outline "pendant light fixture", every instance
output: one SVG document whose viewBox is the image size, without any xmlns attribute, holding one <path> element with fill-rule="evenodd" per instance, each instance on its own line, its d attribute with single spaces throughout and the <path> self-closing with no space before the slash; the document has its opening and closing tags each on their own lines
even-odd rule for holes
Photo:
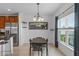
<svg viewBox="0 0 79 59">
<path fill-rule="evenodd" d="M 39 7 L 40 3 L 37 3 L 37 14 L 33 17 L 33 21 L 41 22 L 44 21 L 44 18 L 39 15 Z"/>
</svg>

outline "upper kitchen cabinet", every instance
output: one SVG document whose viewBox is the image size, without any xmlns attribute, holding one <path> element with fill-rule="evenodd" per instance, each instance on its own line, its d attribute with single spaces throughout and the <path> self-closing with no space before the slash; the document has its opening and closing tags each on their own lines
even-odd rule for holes
<svg viewBox="0 0 79 59">
<path fill-rule="evenodd" d="M 18 16 L 9 16 L 9 19 L 11 23 L 17 23 L 18 21 Z"/>
<path fill-rule="evenodd" d="M 0 16 L 0 29 L 4 29 L 5 27 L 5 17 L 4 16 Z"/>
<path fill-rule="evenodd" d="M 8 23 L 10 22 L 9 17 L 10 16 L 5 16 L 5 22 Z"/>
<path fill-rule="evenodd" d="M 5 22 L 8 23 L 17 23 L 18 21 L 18 16 L 4 16 L 5 18 Z"/>
<path fill-rule="evenodd" d="M 18 16 L 0 16 L 0 29 L 4 29 L 6 27 L 4 26 L 9 26 L 10 24 L 14 24 L 18 23 Z"/>
<path fill-rule="evenodd" d="M 15 16 L 15 21 L 14 22 L 18 23 L 18 16 Z"/>
</svg>

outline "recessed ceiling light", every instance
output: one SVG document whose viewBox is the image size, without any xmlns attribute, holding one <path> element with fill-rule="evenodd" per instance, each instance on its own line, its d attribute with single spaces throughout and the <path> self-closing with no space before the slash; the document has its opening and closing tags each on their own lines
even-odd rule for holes
<svg viewBox="0 0 79 59">
<path fill-rule="evenodd" d="M 8 11 L 11 11 L 11 9 L 8 9 Z"/>
</svg>

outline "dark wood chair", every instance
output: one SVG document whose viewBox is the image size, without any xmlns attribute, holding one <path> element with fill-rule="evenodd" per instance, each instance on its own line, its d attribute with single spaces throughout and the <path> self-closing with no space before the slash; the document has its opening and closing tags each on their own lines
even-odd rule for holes
<svg viewBox="0 0 79 59">
<path fill-rule="evenodd" d="M 39 57 L 39 52 L 41 52 L 41 57 L 42 55 L 42 46 L 39 44 L 37 44 L 31 43 L 31 38 L 30 40 L 30 56 L 31 54 L 31 49 L 32 47 L 32 51 L 38 51 L 38 55 Z M 34 38 L 33 39 L 34 41 Z"/>
<path fill-rule="evenodd" d="M 46 40 L 46 44 L 42 44 L 42 51 L 43 51 L 43 48 L 46 48 L 46 54 L 48 57 L 48 39 L 44 39 L 43 37 L 43 40 Z M 42 52 L 42 53 L 43 53 L 43 52 Z"/>
<path fill-rule="evenodd" d="M 39 52 L 41 52 L 41 57 L 42 55 L 42 46 L 40 45 L 35 45 L 37 44 L 33 45 L 32 44 L 32 49 L 33 47 L 32 51 L 38 51 L 38 55 L 39 57 Z"/>
<path fill-rule="evenodd" d="M 31 49 L 32 47 L 32 51 L 38 51 L 38 56 L 39 54 L 39 50 L 41 53 L 41 57 L 43 53 L 43 48 L 46 47 L 46 55 L 48 55 L 48 39 L 47 39 L 40 37 L 35 37 L 37 38 L 33 38 L 32 41 L 30 38 L 30 56 L 31 54 Z M 38 39 L 38 43 L 33 43 L 33 41 L 37 42 Z"/>
</svg>

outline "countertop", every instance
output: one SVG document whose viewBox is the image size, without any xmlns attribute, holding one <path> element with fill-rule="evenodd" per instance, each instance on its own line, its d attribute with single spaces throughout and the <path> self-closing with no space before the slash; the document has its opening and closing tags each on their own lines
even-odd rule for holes
<svg viewBox="0 0 79 59">
<path fill-rule="evenodd" d="M 8 43 L 8 39 L 9 41 L 11 36 L 12 37 L 15 35 L 12 34 L 10 35 L 5 36 L 7 37 L 3 36 L 0 36 L 0 45 Z"/>
</svg>

